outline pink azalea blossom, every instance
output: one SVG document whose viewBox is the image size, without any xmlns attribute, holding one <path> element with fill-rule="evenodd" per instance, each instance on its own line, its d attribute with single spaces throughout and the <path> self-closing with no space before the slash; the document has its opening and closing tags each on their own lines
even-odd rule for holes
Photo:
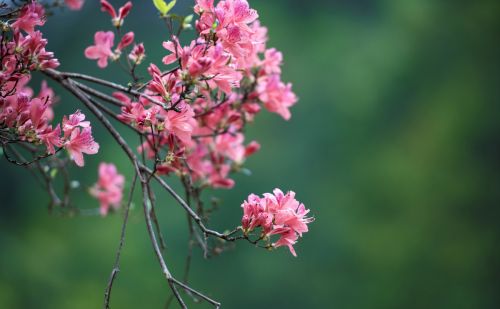
<svg viewBox="0 0 500 309">
<path fill-rule="evenodd" d="M 101 10 L 106 12 L 111 16 L 113 25 L 118 28 L 122 26 L 125 18 L 129 13 L 132 7 L 132 2 L 128 1 L 126 4 L 119 8 L 119 10 L 118 15 L 116 12 L 114 8 L 109 2 L 105 0 L 101 0 Z"/>
<path fill-rule="evenodd" d="M 86 0 L 64 0 L 66 5 L 67 5 L 69 9 L 74 10 L 80 10 L 82 7 L 85 1 Z"/>
<path fill-rule="evenodd" d="M 266 74 L 279 74 L 281 73 L 281 69 L 280 67 L 282 63 L 283 58 L 282 53 L 273 48 L 266 50 L 264 56 L 264 60 L 260 62 L 260 67 L 261 65 Z"/>
<path fill-rule="evenodd" d="M 202 76 L 206 77 L 209 87 L 213 88 L 218 87 L 227 94 L 230 94 L 232 88 L 239 87 L 239 83 L 243 76 L 240 71 L 238 71 L 235 63 L 231 61 L 232 57 L 230 53 L 226 52 L 221 44 L 217 44 L 214 46 L 209 46 L 203 39 L 193 40 L 189 46 L 179 48 L 180 44 L 176 38 L 172 41 L 163 42 L 163 47 L 172 53 L 163 58 L 163 63 L 170 64 L 180 59 L 181 68 L 194 79 Z"/>
<path fill-rule="evenodd" d="M 102 216 L 106 216 L 111 206 L 115 210 L 120 207 L 123 195 L 123 188 L 125 179 L 123 175 L 119 174 L 114 164 L 110 163 L 103 163 L 105 162 L 99 164 L 98 175 L 98 181 L 90 190 L 90 194 L 99 200 L 100 204 L 100 212 Z"/>
<path fill-rule="evenodd" d="M 143 43 L 138 43 L 140 44 L 135 45 L 130 53 L 128 57 L 132 61 L 137 65 L 138 65 L 142 62 L 145 57 L 145 49 Z"/>
<path fill-rule="evenodd" d="M 45 15 L 44 9 L 42 5 L 35 2 L 32 2 L 22 7 L 19 16 L 16 21 L 12 24 L 12 28 L 16 29 L 20 29 L 25 31 L 28 33 L 34 33 L 34 26 L 43 26 L 45 22 L 44 13 Z"/>
<path fill-rule="evenodd" d="M 264 237 L 269 237 L 277 234 L 280 238 L 271 245 L 274 247 L 287 246 L 292 254 L 296 257 L 296 253 L 293 247 L 299 237 L 302 237 L 303 233 L 308 232 L 308 224 L 314 221 L 314 218 L 305 216 L 310 212 L 302 203 L 298 202 L 295 198 L 295 194 L 292 190 L 285 194 L 280 189 L 274 189 L 273 194 L 265 193 L 263 199 L 253 194 L 249 195 L 248 199 L 242 204 L 243 211 L 242 226 L 244 233 L 248 234 L 258 227 L 262 228 L 262 233 Z"/>
<path fill-rule="evenodd" d="M 117 116 L 122 122 L 128 123 L 136 127 L 140 130 L 147 130 L 151 128 L 151 126 L 155 126 L 157 121 L 156 116 L 159 112 L 159 107 L 155 105 L 149 108 L 145 108 L 143 102 L 129 102 L 124 105 L 121 109 L 121 114 Z"/>
<path fill-rule="evenodd" d="M 99 144 L 94 141 L 90 127 L 85 127 L 82 129 L 78 128 L 74 128 L 69 139 L 64 146 L 67 150 L 69 154 L 71 159 L 75 161 L 75 162 L 79 167 L 83 167 L 84 165 L 83 153 L 88 154 L 96 154 L 99 149 Z"/>
<path fill-rule="evenodd" d="M 96 58 L 98 61 L 98 66 L 101 68 L 105 68 L 108 63 L 108 58 L 114 57 L 112 50 L 114 43 L 114 33 L 110 31 L 106 32 L 100 31 L 95 33 L 94 39 L 95 45 L 87 47 L 85 50 L 85 56 L 89 59 L 95 60 Z"/>
<path fill-rule="evenodd" d="M 80 127 L 85 128 L 90 127 L 90 122 L 88 121 L 84 121 L 85 119 L 85 115 L 79 110 L 78 109 L 75 113 L 71 114 L 68 119 L 66 116 L 63 117 L 62 126 L 65 137 L 66 136 L 70 135 L 73 130 L 77 127 Z"/>
<path fill-rule="evenodd" d="M 39 133 L 38 136 L 41 141 L 46 145 L 48 153 L 53 154 L 55 154 L 55 147 L 62 147 L 63 143 L 61 136 L 61 131 L 59 123 L 54 130 L 53 128 L 52 130 L 52 126 L 47 127 L 44 131 Z"/>
<path fill-rule="evenodd" d="M 148 69 L 148 73 L 152 76 L 152 80 L 148 83 L 148 89 L 156 95 L 161 96 L 165 101 L 172 100 L 178 100 L 178 95 L 174 97 L 175 94 L 179 92 L 177 88 L 178 88 L 178 80 L 177 71 L 164 75 L 160 70 L 155 64 L 151 63 Z"/>
<path fill-rule="evenodd" d="M 54 58 L 54 54 L 45 50 L 45 46 L 47 45 L 47 40 L 42 37 L 42 33 L 39 31 L 34 31 L 25 36 L 21 32 L 14 33 L 14 39 L 16 43 L 15 50 L 23 51 L 19 55 L 15 56 L 15 61 L 18 62 L 20 61 L 26 65 L 29 70 L 42 70 L 48 68 L 56 68 L 59 64 L 58 60 Z"/>
<path fill-rule="evenodd" d="M 215 150 L 219 153 L 227 157 L 233 161 L 239 164 L 243 163 L 244 159 L 248 156 L 256 152 L 260 147 L 258 143 L 254 141 L 246 148 L 243 144 L 244 136 L 240 133 L 235 134 L 233 133 L 225 133 L 227 134 L 222 134 L 216 137 L 215 142 Z"/>
<path fill-rule="evenodd" d="M 179 138 L 182 142 L 187 144 L 191 142 L 191 137 L 193 130 L 196 125 L 196 121 L 194 119 L 194 113 L 190 105 L 186 104 L 180 104 L 181 112 L 170 110 L 166 112 L 166 116 L 164 122 L 164 126 L 166 130 L 174 135 Z"/>
<path fill-rule="evenodd" d="M 260 79 L 257 87 L 257 91 L 259 95 L 259 99 L 264 103 L 264 105 L 269 111 L 274 112 L 282 116 L 285 120 L 289 120 L 291 116 L 289 109 L 292 106 L 296 103 L 297 99 L 294 93 L 292 92 L 290 83 L 285 85 L 281 81 L 279 75 L 274 74 L 269 76 L 266 76 Z"/>
<path fill-rule="evenodd" d="M 289 249 L 292 255 L 296 257 L 297 255 L 293 246 L 297 241 L 298 237 L 297 233 L 295 233 L 293 229 L 289 228 L 279 228 L 272 231 L 271 234 L 275 234 L 280 235 L 280 237 L 278 241 L 273 244 L 274 247 L 287 246 Z"/>
<path fill-rule="evenodd" d="M 54 112 L 52 108 L 52 107 L 58 100 L 59 99 L 55 94 L 52 88 L 50 88 L 45 80 L 43 80 L 41 84 L 41 87 L 38 95 L 37 96 L 40 100 L 48 102 L 47 103 L 47 105 L 44 117 L 49 121 L 53 120 L 54 116 Z"/>
</svg>

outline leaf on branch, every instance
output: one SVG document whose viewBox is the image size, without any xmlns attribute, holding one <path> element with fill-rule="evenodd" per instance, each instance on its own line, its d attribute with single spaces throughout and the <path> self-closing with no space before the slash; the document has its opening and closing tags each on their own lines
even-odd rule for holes
<svg viewBox="0 0 500 309">
<path fill-rule="evenodd" d="M 175 6 L 176 2 L 176 0 L 171 1 L 167 4 L 164 0 L 153 0 L 153 2 L 155 6 L 158 10 L 160 12 L 161 16 L 166 16 L 171 9 Z"/>
</svg>

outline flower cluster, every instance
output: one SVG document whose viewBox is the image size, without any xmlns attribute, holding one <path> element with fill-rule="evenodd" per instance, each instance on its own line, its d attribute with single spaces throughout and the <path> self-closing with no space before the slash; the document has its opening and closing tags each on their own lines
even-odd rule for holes
<svg viewBox="0 0 500 309">
<path fill-rule="evenodd" d="M 273 194 L 265 193 L 262 198 L 252 193 L 242 205 L 243 210 L 242 227 L 245 235 L 248 235 L 257 228 L 261 228 L 261 234 L 259 238 L 270 241 L 271 235 L 279 235 L 280 237 L 276 242 L 272 243 L 272 247 L 288 246 L 291 253 L 296 257 L 296 253 L 293 247 L 299 236 L 308 231 L 308 224 L 314 221 L 314 218 L 305 216 L 310 212 L 302 203 L 298 202 L 295 198 L 295 194 L 292 190 L 285 194 L 279 189 L 274 189 Z"/>
<path fill-rule="evenodd" d="M 111 206 L 115 210 L 120 207 L 123 193 L 123 188 L 125 179 L 124 176 L 118 173 L 115 165 L 111 163 L 106 163 L 102 162 L 99 166 L 98 171 L 98 181 L 90 190 L 90 194 L 99 200 L 100 204 L 100 212 L 102 216 L 106 216 Z"/>
<path fill-rule="evenodd" d="M 148 137 L 140 148 L 149 158 L 161 161 L 156 171 L 161 174 L 175 173 L 179 175 L 190 175 L 192 180 L 200 185 L 218 188 L 231 188 L 235 183 L 229 176 L 230 172 L 239 170 L 247 157 L 257 151 L 260 147 L 256 140 L 244 145 L 244 128 L 263 107 L 280 115 L 285 119 L 290 119 L 290 108 L 297 100 L 289 85 L 281 81 L 282 54 L 274 48 L 266 49 L 267 29 L 259 24 L 257 12 L 250 8 L 246 0 L 230 0 L 220 1 L 215 5 L 213 0 L 197 0 L 194 9 L 199 16 L 195 26 L 198 36 L 188 44 L 183 46 L 174 34 L 162 46 L 168 51 L 162 62 L 171 69 L 163 70 L 151 63 L 147 69 L 151 79 L 146 85 L 143 96 L 130 97 L 119 92 L 113 95 L 124 104 L 119 119 L 135 127 Z M 95 34 L 95 44 L 84 51 L 88 59 L 97 59 L 100 67 L 106 67 L 109 59 L 118 60 L 123 46 L 131 45 L 134 34 L 130 32 L 122 37 L 117 49 L 113 51 L 114 33 L 100 31 Z M 131 4 L 127 3 L 117 13 L 106 0 L 101 0 L 102 10 L 111 14 L 113 26 L 122 27 L 124 18 L 130 12 Z M 144 46 L 137 43 L 127 58 L 138 64 L 144 59 Z M 127 36 L 131 37 L 126 44 L 121 44 Z"/>
<path fill-rule="evenodd" d="M 134 43 L 134 32 L 129 32 L 120 37 L 120 41 L 115 50 L 113 50 L 115 35 L 113 31 L 97 31 L 94 36 L 94 45 L 90 46 L 85 49 L 85 56 L 89 59 L 98 60 L 97 64 L 101 68 L 107 67 L 108 63 L 108 59 L 115 61 L 119 59 L 124 49 Z M 119 9 L 117 13 L 113 6 L 106 0 L 101 0 L 101 10 L 108 13 L 111 17 L 111 21 L 113 26 L 118 29 L 123 25 L 125 18 L 130 12 L 133 6 L 131 2 L 129 1 Z M 136 64 L 140 64 L 145 56 L 144 44 L 140 43 L 134 45 L 133 49 L 130 52 L 128 58 Z"/>
<path fill-rule="evenodd" d="M 47 40 L 43 38 L 41 31 L 35 31 L 35 27 L 44 25 L 45 21 L 44 10 L 42 6 L 36 3 L 31 3 L 26 5 L 20 10 L 19 15 L 10 25 L 4 24 L 4 30 L 0 36 L 0 42 L 1 46 L 0 50 L 1 56 L 0 84 L 3 95 L 14 90 L 7 87 L 10 85 L 16 85 L 16 81 L 27 74 L 31 71 L 57 67 L 59 64 L 58 60 L 54 58 L 54 54 L 46 50 Z M 14 82 L 7 85 L 5 85 L 9 82 Z"/>
<path fill-rule="evenodd" d="M 267 29 L 260 24 L 257 12 L 249 6 L 247 0 L 194 0 L 194 15 L 184 16 L 170 13 L 177 1 L 152 0 L 169 33 L 168 39 L 157 46 L 165 51 L 161 63 L 152 63 L 140 68 L 146 57 L 145 45 L 137 42 L 133 31 L 124 31 L 125 21 L 133 6 L 130 0 L 117 9 L 106 0 L 100 0 L 101 10 L 111 17 L 112 31 L 101 30 L 94 33 L 94 43 L 84 50 L 85 57 L 96 61 L 99 68 L 105 69 L 111 61 L 117 63 L 128 73 L 126 85 L 78 73 L 56 71 L 59 63 L 52 52 L 46 50 L 47 42 L 37 28 L 45 24 L 45 9 L 50 10 L 64 3 L 71 10 L 81 9 L 85 0 L 61 0 L 45 3 L 45 8 L 35 0 L 4 5 L 11 10 L 1 14 L 0 31 L 0 145 L 7 160 L 17 165 L 35 167 L 33 171 L 47 190 L 51 200 L 49 208 L 59 206 L 70 214 L 74 213 L 68 194 L 78 183 L 71 180 L 66 164 L 72 160 L 77 166 L 84 166 L 84 154 L 97 154 L 99 147 L 92 135 L 91 124 L 80 110 L 62 118 L 61 123 L 54 123 L 54 104 L 58 101 L 53 91 L 44 80 L 37 95 L 28 85 L 33 71 L 41 71 L 70 92 L 87 107 L 111 134 L 131 160 L 136 174 L 130 190 L 130 205 L 136 180 L 140 181 L 143 195 L 142 202 L 149 235 L 163 267 L 164 263 L 160 250 L 163 239 L 155 210 L 157 199 L 150 181 L 156 181 L 177 200 L 187 212 L 190 225 L 190 243 L 199 245 L 205 256 L 223 251 L 228 242 L 243 239 L 268 249 L 286 246 L 295 257 L 294 245 L 315 219 L 307 216 L 309 210 L 295 198 L 295 193 L 290 191 L 285 194 L 277 189 L 260 197 L 252 193 L 242 205 L 243 215 L 240 226 L 231 232 L 221 233 L 207 228 L 210 215 L 218 205 L 217 199 L 212 199 L 211 207 L 206 206 L 200 194 L 207 188 L 232 188 L 235 184 L 231 173 L 248 171 L 242 167 L 246 160 L 260 149 L 260 143 L 245 138 L 246 128 L 263 109 L 275 113 L 287 121 L 291 116 L 290 108 L 298 101 L 289 84 L 281 80 L 282 55 L 277 49 L 267 47 Z M 99 211 L 102 217 L 121 206 L 125 180 L 114 164 L 101 162 L 98 169 L 98 180 L 88 191 L 100 204 Z M 135 132 L 140 141 L 135 152 L 118 129 L 108 120 L 109 116 Z M 164 182 L 163 175 L 178 175 L 186 195 L 185 202 Z M 59 198 L 55 182 L 59 170 L 63 176 L 63 198 Z M 194 40 L 185 41 L 179 37 L 186 28 L 195 30 Z M 219 307 L 218 303 L 188 287 L 183 288 Z M 106 293 L 105 307 L 108 303 L 114 277 L 112 275 Z M 65 149 L 71 160 L 60 159 L 59 151 Z M 225 241 L 208 243 L 209 235 Z M 108 92 L 95 88 L 91 84 L 113 90 Z M 182 306 L 183 302 L 178 293 L 174 293 Z M 138 68 L 148 72 L 137 73 Z M 26 161 L 24 154 L 32 155 Z M 197 20 L 191 25 L 196 14 Z"/>
<path fill-rule="evenodd" d="M 11 141 L 27 142 L 36 145 L 46 145 L 46 154 L 51 155 L 56 154 L 56 148 L 60 149 L 65 148 L 78 166 L 83 166 L 84 162 L 82 153 L 91 154 L 97 153 L 99 146 L 94 140 L 91 134 L 90 123 L 83 121 L 85 116 L 78 111 L 68 118 L 64 118 L 62 124 L 52 125 L 51 122 L 54 116 L 52 107 L 56 100 L 53 90 L 43 81 L 40 92 L 37 96 L 33 96 L 33 90 L 27 86 L 31 76 L 31 71 L 55 68 L 60 64 L 51 51 L 46 51 L 47 40 L 42 38 L 42 33 L 34 28 L 45 24 L 45 15 L 43 7 L 34 1 L 22 7 L 18 16 L 9 27 L 9 31 L 4 31 L 0 41 L 1 46 L 0 97 L 0 129 L 4 133 L 2 137 Z"/>
</svg>

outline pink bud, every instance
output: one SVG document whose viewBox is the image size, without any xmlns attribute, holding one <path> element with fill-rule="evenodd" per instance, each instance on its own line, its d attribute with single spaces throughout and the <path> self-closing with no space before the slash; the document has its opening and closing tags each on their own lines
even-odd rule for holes
<svg viewBox="0 0 500 309">
<path fill-rule="evenodd" d="M 133 43 L 134 39 L 134 33 L 132 32 L 127 32 L 122 38 L 118 45 L 118 50 L 121 50 L 126 47 Z"/>
<path fill-rule="evenodd" d="M 259 150 L 261 146 L 260 145 L 258 142 L 254 141 L 251 141 L 245 148 L 245 157 L 247 157 L 253 154 Z"/>
</svg>

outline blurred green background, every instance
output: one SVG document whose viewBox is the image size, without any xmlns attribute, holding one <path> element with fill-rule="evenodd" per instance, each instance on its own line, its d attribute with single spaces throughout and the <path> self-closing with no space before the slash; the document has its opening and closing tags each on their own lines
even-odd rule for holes
<svg viewBox="0 0 500 309">
<path fill-rule="evenodd" d="M 500 1 L 364 0 L 301 1 L 297 0 L 249 1 L 258 10 L 263 24 L 269 26 L 270 45 L 284 51 L 284 79 L 292 82 L 301 101 L 292 109 L 292 121 L 286 122 L 275 114 L 263 113 L 248 130 L 248 138 L 260 140 L 263 149 L 246 163 L 253 176 L 238 175 L 235 190 L 206 192 L 222 198 L 223 204 L 210 225 L 220 230 L 238 225 L 241 217 L 240 203 L 250 192 L 263 193 L 276 187 L 297 192 L 297 198 L 309 207 L 317 220 L 297 246 L 298 258 L 292 257 L 285 248 L 271 253 L 243 243 L 213 259 L 203 260 L 200 250 L 195 251 L 190 284 L 222 302 L 224 308 L 497 308 L 500 304 L 500 120 L 500 43 Z M 25 170 L 0 161 L 0 308 L 100 308 L 118 243 L 122 216 L 61 218 L 47 214 L 47 197 Z M 113 287 L 112 308 L 161 308 L 170 294 L 150 246 L 141 209 L 136 207 L 132 212 L 119 275 Z M 88 0 L 82 12 L 65 12 L 50 19 L 44 30 L 50 48 L 62 60 L 61 70 L 78 71 L 124 82 L 118 68 L 98 71 L 95 61 L 85 60 L 82 50 L 93 42 L 93 31 L 110 29 L 108 16 L 98 10 L 97 1 Z M 187 249 L 185 215 L 168 195 L 159 195 L 159 216 L 167 243 L 166 259 L 175 275 L 181 276 Z M 99 161 L 113 162 L 129 177 L 132 172 L 124 155 L 108 136 L 99 135 L 100 156 L 86 156 L 87 169 L 72 169 L 82 186 L 73 196 L 76 206 L 90 209 L 99 206 L 85 191 L 95 180 Z M 160 43 L 168 38 L 149 1 L 134 1 L 134 8 L 124 28 L 136 30 L 136 38 L 145 43 L 149 62 L 159 63 L 165 53 Z M 80 107 L 75 99 L 61 90 L 60 115 Z M 192 1 L 178 1 L 177 12 L 188 14 Z M 191 308 L 211 308 L 203 302 Z M 95 130 L 102 130 L 93 117 Z"/>
</svg>

